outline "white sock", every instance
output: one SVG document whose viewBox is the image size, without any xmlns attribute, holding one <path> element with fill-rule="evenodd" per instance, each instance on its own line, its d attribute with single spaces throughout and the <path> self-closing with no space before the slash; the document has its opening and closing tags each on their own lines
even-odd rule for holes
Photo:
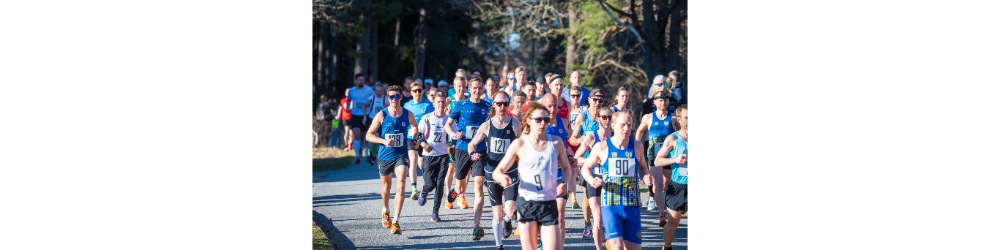
<svg viewBox="0 0 1000 250">
<path fill-rule="evenodd" d="M 501 226 L 501 222 L 495 221 L 493 221 L 493 230 L 497 246 L 503 246 L 502 241 L 503 227 Z"/>
<path fill-rule="evenodd" d="M 389 211 L 388 208 L 384 207 L 382 211 L 385 212 Z"/>
<path fill-rule="evenodd" d="M 400 217 L 396 216 L 393 218 L 393 222 L 398 222 L 399 218 Z"/>
<path fill-rule="evenodd" d="M 504 218 L 503 216 L 503 221 L 506 222 L 510 222 L 511 220 L 512 219 L 506 216 Z"/>
</svg>

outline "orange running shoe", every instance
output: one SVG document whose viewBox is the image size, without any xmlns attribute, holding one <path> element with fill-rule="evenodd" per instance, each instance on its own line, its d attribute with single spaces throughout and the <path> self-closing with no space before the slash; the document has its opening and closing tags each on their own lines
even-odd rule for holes
<svg viewBox="0 0 1000 250">
<path fill-rule="evenodd" d="M 667 219 L 662 212 L 661 214 L 660 212 L 659 217 L 659 227 L 662 228 L 667 224 Z"/>
<path fill-rule="evenodd" d="M 515 236 L 519 236 L 519 229 L 514 229 L 513 234 Z"/>
<path fill-rule="evenodd" d="M 392 223 L 392 228 L 391 230 L 393 234 L 401 234 L 401 230 L 399 225 L 398 222 L 398 221 Z"/>
<path fill-rule="evenodd" d="M 458 200 L 459 205 L 461 205 L 463 209 L 468 209 L 469 207 L 467 203 L 466 204 L 466 199 L 464 198 L 464 194 L 463 196 L 460 196 Z"/>
<path fill-rule="evenodd" d="M 449 202 L 446 201 L 445 207 L 448 209 L 453 209 L 453 203 Z"/>
<path fill-rule="evenodd" d="M 389 211 L 383 211 L 382 218 L 382 226 L 389 229 L 390 225 Z"/>
</svg>

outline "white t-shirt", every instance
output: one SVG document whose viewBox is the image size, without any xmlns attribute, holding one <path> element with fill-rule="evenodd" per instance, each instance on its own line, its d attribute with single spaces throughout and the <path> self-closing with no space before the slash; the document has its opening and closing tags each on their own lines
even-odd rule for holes
<svg viewBox="0 0 1000 250">
<path fill-rule="evenodd" d="M 447 114 L 443 117 L 438 117 L 432 113 L 428 113 L 421 118 L 418 126 L 418 130 L 425 135 L 424 136 L 425 143 L 432 146 L 433 150 L 429 152 L 424 151 L 420 148 L 420 152 L 425 156 L 438 156 L 447 154 L 448 142 L 447 144 L 448 137 L 444 129 L 445 124 L 448 118 Z M 452 127 L 453 131 L 458 131 L 457 126 L 453 122 Z"/>
<path fill-rule="evenodd" d="M 369 106 L 371 109 L 368 113 L 368 115 L 370 119 L 374 119 L 375 115 L 378 113 L 387 106 L 387 95 L 383 95 L 382 97 L 377 97 L 377 95 L 372 95 L 368 100 Z"/>
<path fill-rule="evenodd" d="M 351 115 L 364 115 L 364 106 L 368 104 L 368 102 L 374 94 L 374 90 L 370 87 L 364 84 L 361 89 L 354 87 L 350 87 L 348 95 L 349 101 L 351 104 Z"/>
</svg>

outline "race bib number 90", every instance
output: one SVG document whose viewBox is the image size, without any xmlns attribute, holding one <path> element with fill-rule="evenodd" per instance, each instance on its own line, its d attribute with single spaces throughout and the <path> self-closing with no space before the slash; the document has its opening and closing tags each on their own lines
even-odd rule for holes
<svg viewBox="0 0 1000 250">
<path fill-rule="evenodd" d="M 510 144 L 510 139 L 490 138 L 490 145 L 489 149 L 490 153 L 500 154 L 504 154 L 509 146 Z"/>
<path fill-rule="evenodd" d="M 608 160 L 609 166 L 607 174 L 612 177 L 635 177 L 636 175 L 635 162 L 635 158 L 609 158 Z"/>
<path fill-rule="evenodd" d="M 472 139 L 476 133 L 479 128 L 479 126 L 467 126 L 465 136 L 464 134 L 465 139 Z"/>
<path fill-rule="evenodd" d="M 389 146 L 392 147 L 402 147 L 403 145 L 404 138 L 402 133 L 398 133 L 396 134 L 386 134 L 384 139 L 389 140 L 396 140 Z"/>
</svg>

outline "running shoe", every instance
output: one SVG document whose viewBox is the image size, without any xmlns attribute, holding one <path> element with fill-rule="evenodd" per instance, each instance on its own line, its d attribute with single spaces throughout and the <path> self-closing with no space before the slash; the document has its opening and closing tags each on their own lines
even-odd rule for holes
<svg viewBox="0 0 1000 250">
<path fill-rule="evenodd" d="M 512 221 L 504 221 L 503 224 L 503 229 L 504 229 L 503 233 L 503 237 L 505 238 L 509 238 L 512 233 Z"/>
<path fill-rule="evenodd" d="M 412 192 L 411 199 L 414 200 L 418 200 L 418 192 L 415 185 L 413 186 L 412 187 Z"/>
<path fill-rule="evenodd" d="M 464 194 L 463 196 L 460 196 L 458 200 L 459 205 L 461 205 L 463 209 L 468 209 L 469 207 L 467 203 L 466 204 L 466 199 L 464 198 Z"/>
<path fill-rule="evenodd" d="M 659 227 L 662 228 L 667 224 L 667 220 L 664 214 L 660 213 L 659 216 Z"/>
<path fill-rule="evenodd" d="M 497 250 L 504 250 L 504 249 L 503 245 L 499 245 L 501 246 L 497 246 Z"/>
<path fill-rule="evenodd" d="M 655 210 L 657 209 L 655 201 L 653 198 L 650 198 L 648 202 L 647 209 L 649 211 Z"/>
<path fill-rule="evenodd" d="M 392 223 L 392 229 L 391 229 L 393 234 L 401 234 L 401 230 L 399 226 L 398 221 Z"/>
<path fill-rule="evenodd" d="M 369 158 L 368 161 L 371 165 L 376 165 L 376 162 L 374 158 Z"/>
<path fill-rule="evenodd" d="M 448 202 L 446 201 L 445 207 L 448 209 L 453 209 L 454 207 L 453 208 L 453 204 L 452 202 Z"/>
<path fill-rule="evenodd" d="M 538 238 L 537 249 L 538 250 L 543 250 L 542 242 L 541 242 L 540 238 Z"/>
<path fill-rule="evenodd" d="M 438 215 L 438 211 L 434 211 L 431 216 L 432 222 L 440 222 L 442 221 Z"/>
<path fill-rule="evenodd" d="M 382 216 L 382 226 L 389 229 L 390 225 L 389 211 L 383 211 Z"/>
<path fill-rule="evenodd" d="M 519 238 L 519 229 L 515 229 L 513 232 L 513 234 L 514 236 L 518 236 Z"/>
<path fill-rule="evenodd" d="M 571 208 L 574 209 L 578 209 L 582 207 L 578 204 L 576 199 L 575 196 L 572 196 L 571 199 L 572 204 Z"/>
<path fill-rule="evenodd" d="M 479 241 L 485 234 L 484 229 L 477 224 L 473 229 L 473 237 L 474 235 L 473 241 Z"/>
<path fill-rule="evenodd" d="M 611 249 L 609 244 L 609 240 L 605 240 L 604 247 L 605 245 L 605 249 Z"/>
<path fill-rule="evenodd" d="M 593 239 L 592 232 L 592 226 L 588 224 L 589 225 L 585 225 L 583 234 L 582 239 L 587 240 L 591 240 Z"/>
<path fill-rule="evenodd" d="M 418 204 L 420 206 L 424 206 L 426 203 L 427 198 L 427 194 L 421 191 L 419 195 Z"/>
<path fill-rule="evenodd" d="M 454 202 L 458 195 L 457 192 L 456 193 L 454 189 L 451 189 L 449 192 L 448 198 L 447 201 L 449 204 Z"/>
<path fill-rule="evenodd" d="M 354 163 L 356 164 L 360 164 L 361 161 L 359 157 L 358 159 L 356 156 Z"/>
</svg>

